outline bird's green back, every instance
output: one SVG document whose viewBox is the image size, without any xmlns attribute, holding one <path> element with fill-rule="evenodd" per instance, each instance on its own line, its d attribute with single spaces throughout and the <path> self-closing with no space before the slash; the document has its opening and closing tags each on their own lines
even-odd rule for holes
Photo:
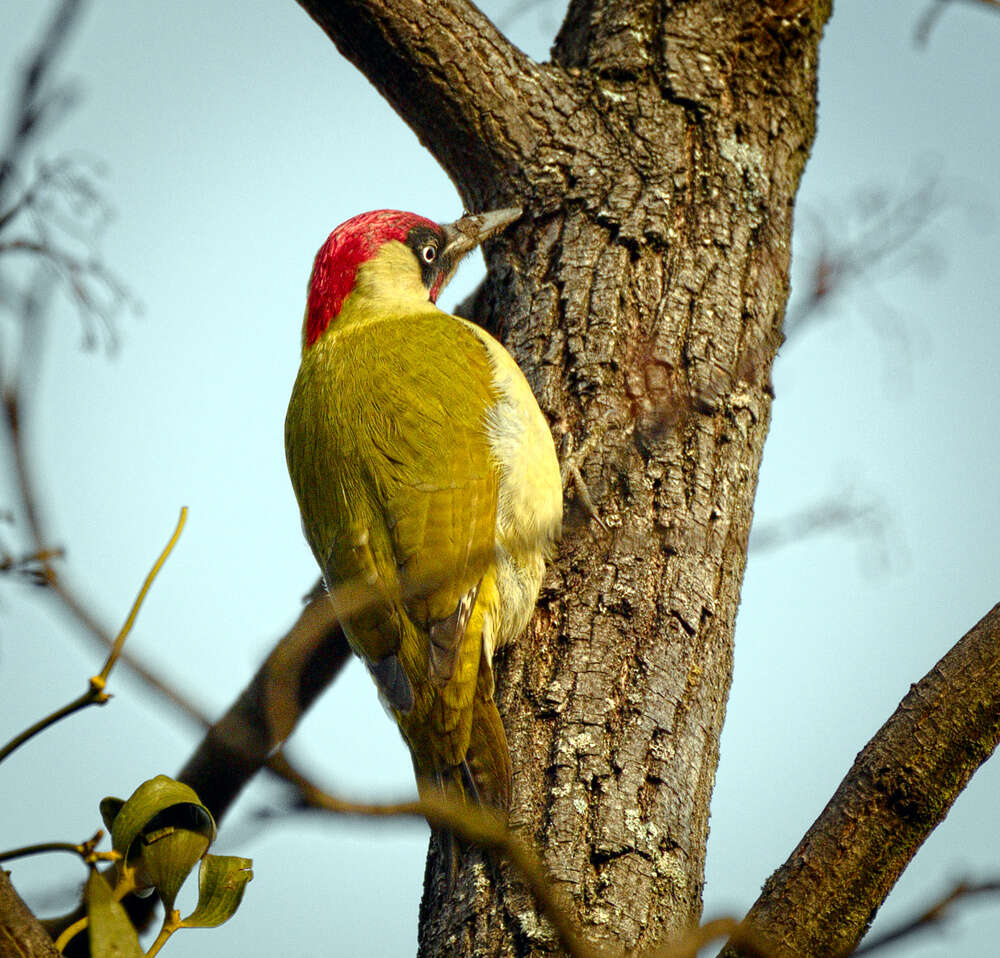
<svg viewBox="0 0 1000 958">
<path fill-rule="evenodd" d="M 286 418 L 286 446 L 293 485 L 301 508 L 306 536 L 333 590 L 341 587 L 348 597 L 364 595 L 368 584 L 392 605 L 399 603 L 416 625 L 425 629 L 451 615 L 462 596 L 479 581 L 493 557 L 499 466 L 491 456 L 484 418 L 496 399 L 487 353 L 478 338 L 463 324 L 429 305 L 422 312 L 386 319 L 339 322 L 304 355 Z M 357 649 L 370 659 L 396 651 L 398 624 L 363 609 L 350 619 Z"/>
</svg>

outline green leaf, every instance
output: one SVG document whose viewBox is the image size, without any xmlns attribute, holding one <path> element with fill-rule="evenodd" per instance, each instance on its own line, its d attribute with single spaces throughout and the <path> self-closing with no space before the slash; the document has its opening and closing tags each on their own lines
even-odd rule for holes
<svg viewBox="0 0 1000 958">
<path fill-rule="evenodd" d="M 195 911 L 181 922 L 181 927 L 215 927 L 229 920 L 239 907 L 247 884 L 253 878 L 252 859 L 233 856 L 206 855 L 201 864 L 199 875 L 199 900 Z"/>
<path fill-rule="evenodd" d="M 190 787 L 162 775 L 143 783 L 114 815 L 115 799 L 105 799 L 102 803 L 102 814 L 112 816 L 111 827 L 112 847 L 123 856 L 125 867 L 132 870 L 137 888 L 156 888 L 166 910 L 172 909 L 177 893 L 195 864 L 203 857 L 216 835 L 215 825 L 211 815 Z"/>
<path fill-rule="evenodd" d="M 100 801 L 100 813 L 105 826 L 110 833 L 115 819 L 124 804 L 124 800 L 114 797 L 106 797 Z"/>
<path fill-rule="evenodd" d="M 137 872 L 143 884 L 156 888 L 165 909 L 172 910 L 176 896 L 195 864 L 204 857 L 210 844 L 209 839 L 201 833 L 183 828 L 167 826 L 141 838 L 145 845 L 140 860 L 137 864 Z"/>
<path fill-rule="evenodd" d="M 123 906 L 113 899 L 111 888 L 96 869 L 92 869 L 85 890 L 91 958 L 142 958 L 143 954 L 136 931 L 131 923 Z"/>
<path fill-rule="evenodd" d="M 190 822 L 208 836 L 210 843 L 215 837 L 215 825 L 210 813 L 202 804 L 193 789 L 164 775 L 160 775 L 143 783 L 120 808 L 111 825 L 112 846 L 126 858 L 134 842 L 161 813 L 183 806 L 188 806 L 199 811 L 190 813 Z M 101 806 L 108 805 L 111 800 L 105 799 Z"/>
</svg>

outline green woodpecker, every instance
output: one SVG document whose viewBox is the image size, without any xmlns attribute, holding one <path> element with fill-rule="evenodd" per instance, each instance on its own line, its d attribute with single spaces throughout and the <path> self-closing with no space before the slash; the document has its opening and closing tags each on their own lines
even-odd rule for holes
<svg viewBox="0 0 1000 958">
<path fill-rule="evenodd" d="M 482 328 L 438 310 L 434 302 L 465 254 L 521 216 L 517 208 L 465 216 L 445 227 L 411 213 L 383 210 L 357 215 L 334 230 L 315 257 L 304 320 L 302 359 L 285 420 L 286 457 L 304 529 L 350 643 L 367 666 L 410 749 L 419 787 L 457 788 L 474 800 L 506 810 L 510 802 L 511 768 L 504 730 L 493 697 L 492 653 L 524 631 L 538 596 L 546 557 L 560 530 L 562 507 L 560 470 L 549 428 L 522 373 L 508 352 Z"/>
</svg>

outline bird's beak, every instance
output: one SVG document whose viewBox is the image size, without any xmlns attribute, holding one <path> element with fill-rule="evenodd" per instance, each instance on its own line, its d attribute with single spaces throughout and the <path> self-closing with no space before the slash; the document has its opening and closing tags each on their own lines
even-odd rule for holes
<svg viewBox="0 0 1000 958">
<path fill-rule="evenodd" d="M 466 254 L 486 240 L 499 232 L 522 216 L 523 210 L 519 207 L 512 207 L 476 214 L 468 214 L 453 223 L 443 226 L 446 242 L 441 260 L 455 264 Z"/>
</svg>

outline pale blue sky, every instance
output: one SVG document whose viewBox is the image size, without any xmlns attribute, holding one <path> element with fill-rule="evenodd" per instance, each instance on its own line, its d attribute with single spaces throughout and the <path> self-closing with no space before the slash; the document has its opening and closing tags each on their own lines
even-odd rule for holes
<svg viewBox="0 0 1000 958">
<path fill-rule="evenodd" d="M 143 610 L 131 645 L 214 711 L 224 708 L 295 614 L 298 598 L 315 576 L 285 472 L 281 425 L 297 358 L 304 290 L 314 251 L 335 224 L 363 209 L 399 206 L 445 221 L 462 212 L 454 188 L 409 130 L 294 3 L 107 0 L 88 9 L 71 43 L 63 75 L 78 79 L 84 101 L 45 142 L 46 156 L 71 149 L 103 158 L 117 215 L 102 243 L 104 258 L 145 302 L 144 315 L 120 320 L 122 346 L 116 358 L 79 351 L 80 328 L 71 306 L 60 301 L 30 424 L 52 530 L 69 548 L 71 577 L 111 625 L 120 620 L 183 503 L 191 507 L 188 529 Z M 904 188 L 935 168 L 953 204 L 925 236 L 939 261 L 867 281 L 830 318 L 785 346 L 774 377 L 778 396 L 756 504 L 762 524 L 847 486 L 884 505 L 890 561 L 882 566 L 877 543 L 830 534 L 750 559 L 738 625 L 736 671 L 711 822 L 705 915 L 743 911 L 822 808 L 858 751 L 914 682 L 1000 597 L 1000 507 L 997 441 L 1000 188 L 996 181 L 999 17 L 972 4 L 953 4 L 922 51 L 912 44 L 913 29 L 928 0 L 840 0 L 821 52 L 820 131 L 800 199 L 798 249 L 817 243 L 816 222 L 830 229 L 871 189 Z M 238 822 L 275 795 L 259 784 L 222 831 L 223 850 L 254 856 L 256 874 L 238 918 L 218 932 L 186 932 L 169 946 L 172 956 L 263 953 L 412 955 L 426 831 L 415 825 L 339 823 L 316 817 L 278 822 L 252 838 Z M 90 835 L 104 794 L 127 794 L 145 777 L 178 769 L 196 742 L 196 733 L 121 673 L 112 680 L 115 701 L 50 731 L 4 765 L 0 845 Z M 331 787 L 357 797 L 394 798 L 413 791 L 409 760 L 362 670 L 354 665 L 310 715 L 292 744 L 297 758 Z M 1 740 L 76 693 L 99 663 L 98 654 L 28 592 L 5 586 L 0 594 Z M 959 879 L 1000 873 L 1000 765 L 984 768 L 919 855 L 882 913 L 887 918 L 911 913 Z M 966 905 L 955 922 L 898 952 L 920 958 L 985 955 L 1000 935 L 1000 906 Z M 3 90 L 9 90 L 17 57 L 38 32 L 49 4 L 11 0 L 0 39 Z M 548 2 L 513 21 L 512 36 L 531 56 L 544 57 L 561 12 Z M 55 863 L 66 882 L 82 876 L 73 861 L 18 863 L 15 883 L 38 902 Z M 474 285 L 483 267 L 477 257 L 441 299 L 448 309 Z M 490 3 L 485 12 L 502 18 L 511 3 Z"/>
</svg>

